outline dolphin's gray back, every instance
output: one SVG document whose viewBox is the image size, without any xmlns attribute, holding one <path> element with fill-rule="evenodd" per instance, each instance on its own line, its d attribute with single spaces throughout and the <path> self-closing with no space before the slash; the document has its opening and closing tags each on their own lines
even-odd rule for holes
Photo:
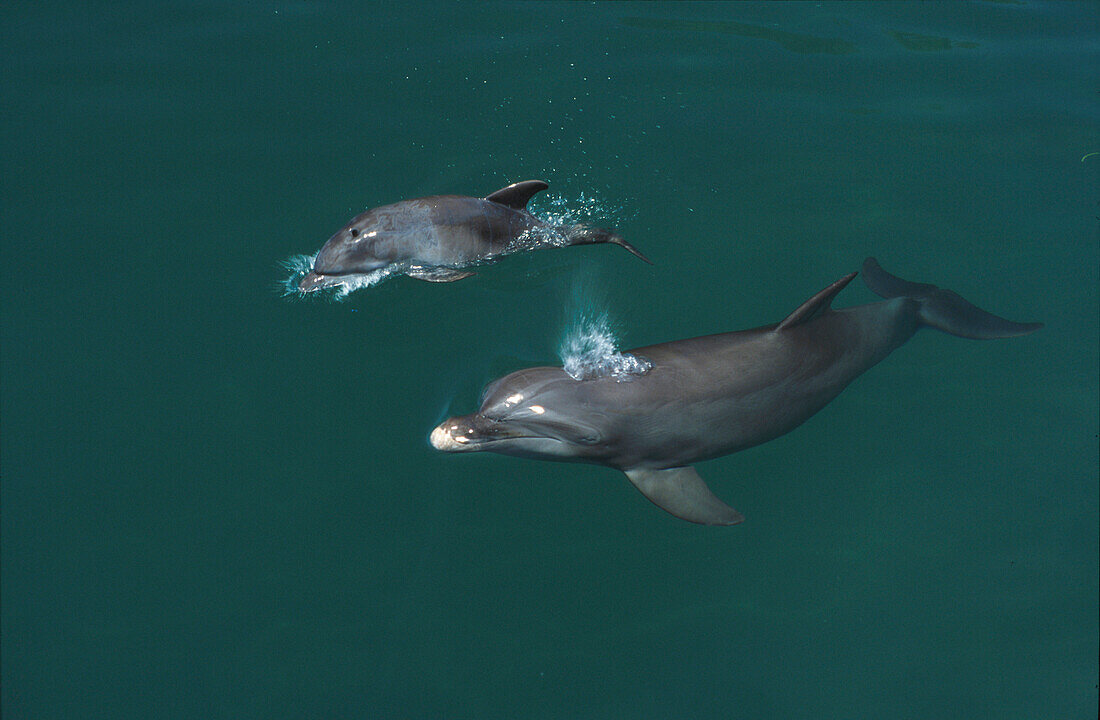
<svg viewBox="0 0 1100 720">
<path fill-rule="evenodd" d="M 630 350 L 630 354 L 650 360 L 653 369 L 628 384 L 605 378 L 594 380 L 588 392 L 596 406 L 631 408 L 630 413 L 607 413 L 625 440 L 618 445 L 612 463 L 618 467 L 674 467 L 735 452 L 781 436 L 806 421 L 838 395 L 853 380 L 906 342 L 921 327 L 933 327 L 962 337 L 983 338 L 1011 337 L 1036 331 L 1041 323 L 1014 323 L 976 307 L 950 291 L 893 277 L 870 258 L 863 269 L 870 288 L 888 300 L 839 310 L 829 308 L 832 297 L 854 277 L 853 273 L 820 292 L 780 324 L 744 331 L 699 337 Z"/>
<path fill-rule="evenodd" d="M 527 368 L 502 378 L 487 388 L 486 399 L 519 391 L 529 396 L 549 392 L 546 405 L 559 413 L 573 413 L 578 420 L 604 429 L 600 446 L 578 450 L 576 459 L 625 469 L 637 467 L 668 468 L 724 455 L 771 440 L 797 427 L 827 404 L 855 378 L 906 341 L 918 327 L 915 304 L 902 298 L 838 311 L 830 310 L 803 324 L 778 330 L 776 326 L 699 337 L 633 349 L 628 352 L 652 363 L 649 372 L 629 379 L 600 377 L 577 382 L 558 367 Z"/>
<path fill-rule="evenodd" d="M 692 338 L 632 349 L 628 352 L 651 363 L 648 373 L 627 379 L 603 376 L 577 382 L 558 367 L 527 368 L 496 381 L 487 390 L 487 397 L 520 391 L 527 395 L 542 393 L 547 407 L 602 429 L 603 439 L 597 447 L 578 449 L 575 459 L 624 469 L 676 467 L 736 452 L 777 438 L 806 421 L 838 395 L 849 383 L 909 339 L 919 326 L 919 303 L 907 298 L 899 298 L 835 311 L 827 307 L 808 314 L 805 321 Z"/>
<path fill-rule="evenodd" d="M 692 338 L 629 350 L 630 354 L 648 360 L 652 366 L 647 373 L 625 380 L 607 377 L 576 381 L 559 367 L 526 368 L 493 382 L 486 390 L 484 404 L 517 391 L 529 396 L 539 394 L 554 411 L 603 429 L 603 440 L 598 447 L 578 449 L 575 459 L 624 469 L 640 467 L 668 468 L 717 457 L 751 447 L 785 434 L 812 416 L 844 389 L 852 380 L 906 341 L 917 327 L 914 303 L 900 299 L 836 311 L 830 310 L 807 323 L 777 331 L 776 326 Z"/>
<path fill-rule="evenodd" d="M 638 439 L 631 450 L 637 457 L 620 462 L 667 467 L 725 455 L 774 439 L 797 427 L 831 401 L 855 378 L 910 338 L 916 327 L 912 309 L 898 301 L 829 312 L 808 324 L 776 332 L 775 326 L 689 339 L 630 350 L 631 354 L 648 359 L 653 366 L 649 373 L 629 383 L 618 383 L 620 391 L 635 403 L 648 407 L 647 419 L 628 418 Z M 615 402 L 616 389 L 605 383 L 596 394 L 606 393 L 606 402 Z"/>
<path fill-rule="evenodd" d="M 403 250 L 404 258 L 428 265 L 461 265 L 503 254 L 512 248 L 518 237 L 528 235 L 545 224 L 525 211 L 513 209 L 485 199 L 461 196 L 445 195 L 414 199 L 375 209 L 378 214 L 393 214 L 395 222 L 404 222 L 409 229 Z"/>
</svg>

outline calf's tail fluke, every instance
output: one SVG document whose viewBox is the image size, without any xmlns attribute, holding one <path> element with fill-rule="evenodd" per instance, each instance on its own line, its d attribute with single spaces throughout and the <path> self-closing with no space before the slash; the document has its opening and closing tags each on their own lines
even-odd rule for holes
<svg viewBox="0 0 1100 720">
<path fill-rule="evenodd" d="M 576 225 L 568 229 L 566 233 L 570 245 L 600 244 L 605 243 L 619 245 L 640 259 L 650 264 L 654 263 L 626 240 L 611 230 L 590 227 L 585 225 Z"/>
<path fill-rule="evenodd" d="M 872 292 L 886 299 L 901 297 L 909 298 L 919 303 L 918 317 L 922 324 L 960 337 L 976 339 L 1005 338 L 1029 334 L 1043 327 L 1043 323 L 1016 323 L 992 314 L 975 306 L 954 292 L 928 284 L 907 281 L 890 274 L 881 267 L 875 258 L 867 258 L 863 264 L 862 273 L 865 283 Z"/>
</svg>

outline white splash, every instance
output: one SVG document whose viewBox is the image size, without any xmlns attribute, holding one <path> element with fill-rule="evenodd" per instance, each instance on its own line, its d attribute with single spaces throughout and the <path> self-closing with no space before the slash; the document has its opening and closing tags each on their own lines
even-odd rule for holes
<svg viewBox="0 0 1100 720">
<path fill-rule="evenodd" d="M 559 351 L 565 372 L 578 381 L 611 376 L 616 382 L 626 382 L 645 374 L 653 367 L 647 359 L 618 351 L 617 342 L 606 313 L 593 315 L 583 314 L 571 329 L 564 336 Z"/>
<path fill-rule="evenodd" d="M 547 224 L 523 233 L 509 243 L 506 253 L 552 247 L 566 247 L 580 234 L 591 232 L 593 228 L 617 225 L 624 210 L 606 203 L 595 194 L 581 193 L 574 198 L 552 195 L 536 197 L 532 202 L 531 213 Z"/>
<path fill-rule="evenodd" d="M 306 294 L 300 291 L 298 285 L 301 279 L 312 270 L 313 265 L 317 254 L 311 255 L 297 254 L 279 263 L 289 274 L 282 286 L 284 296 L 301 296 Z"/>
<path fill-rule="evenodd" d="M 371 287 L 393 275 L 404 271 L 396 266 L 391 265 L 362 274 L 355 275 L 341 276 L 339 284 L 332 286 L 333 296 L 337 301 L 342 301 L 349 295 L 358 290 Z"/>
<path fill-rule="evenodd" d="M 553 225 L 542 226 L 526 230 L 509 241 L 502 255 L 550 247 L 566 247 L 569 243 L 569 238 L 566 232 L 567 228 L 560 227 Z"/>
<path fill-rule="evenodd" d="M 542 207 L 537 198 L 532 204 L 536 206 L 533 213 L 549 224 L 560 226 L 617 224 L 623 212 L 623 208 L 613 206 L 599 198 L 598 194 L 587 194 L 582 192 L 575 198 L 569 198 L 553 195 L 547 196 L 545 200 L 547 207 Z"/>
</svg>

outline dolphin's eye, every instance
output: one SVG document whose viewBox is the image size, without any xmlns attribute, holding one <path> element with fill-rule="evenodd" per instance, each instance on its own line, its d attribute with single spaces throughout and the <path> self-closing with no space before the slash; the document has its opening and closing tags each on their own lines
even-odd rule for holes
<svg viewBox="0 0 1100 720">
<path fill-rule="evenodd" d="M 352 228 L 350 232 L 353 237 L 358 237 L 359 233 L 360 232 L 358 228 Z"/>
</svg>

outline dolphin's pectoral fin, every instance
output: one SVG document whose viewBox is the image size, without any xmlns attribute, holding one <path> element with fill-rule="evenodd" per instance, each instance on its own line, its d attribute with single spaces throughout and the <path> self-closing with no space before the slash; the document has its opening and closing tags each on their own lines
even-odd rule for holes
<svg viewBox="0 0 1100 720">
<path fill-rule="evenodd" d="M 708 525 L 731 525 L 743 522 L 744 516 L 718 499 L 709 489 L 693 467 L 686 466 L 660 470 L 648 469 L 636 469 L 624 471 L 628 478 L 649 500 L 671 514 L 687 521 Z"/>
<path fill-rule="evenodd" d="M 443 267 L 433 267 L 415 266 L 408 269 L 405 273 L 409 276 L 416 279 L 431 282 L 452 282 L 477 274 L 471 271 L 466 271 Z"/>
<path fill-rule="evenodd" d="M 548 184 L 538 180 L 530 180 L 512 184 L 489 195 L 484 199 L 518 210 L 525 210 L 528 203 L 533 195 L 548 188 Z"/>
<path fill-rule="evenodd" d="M 853 272 L 830 285 L 816 294 L 801 305 L 777 326 L 775 330 L 780 331 L 806 322 L 828 310 L 834 297 L 858 274 Z"/>
</svg>

